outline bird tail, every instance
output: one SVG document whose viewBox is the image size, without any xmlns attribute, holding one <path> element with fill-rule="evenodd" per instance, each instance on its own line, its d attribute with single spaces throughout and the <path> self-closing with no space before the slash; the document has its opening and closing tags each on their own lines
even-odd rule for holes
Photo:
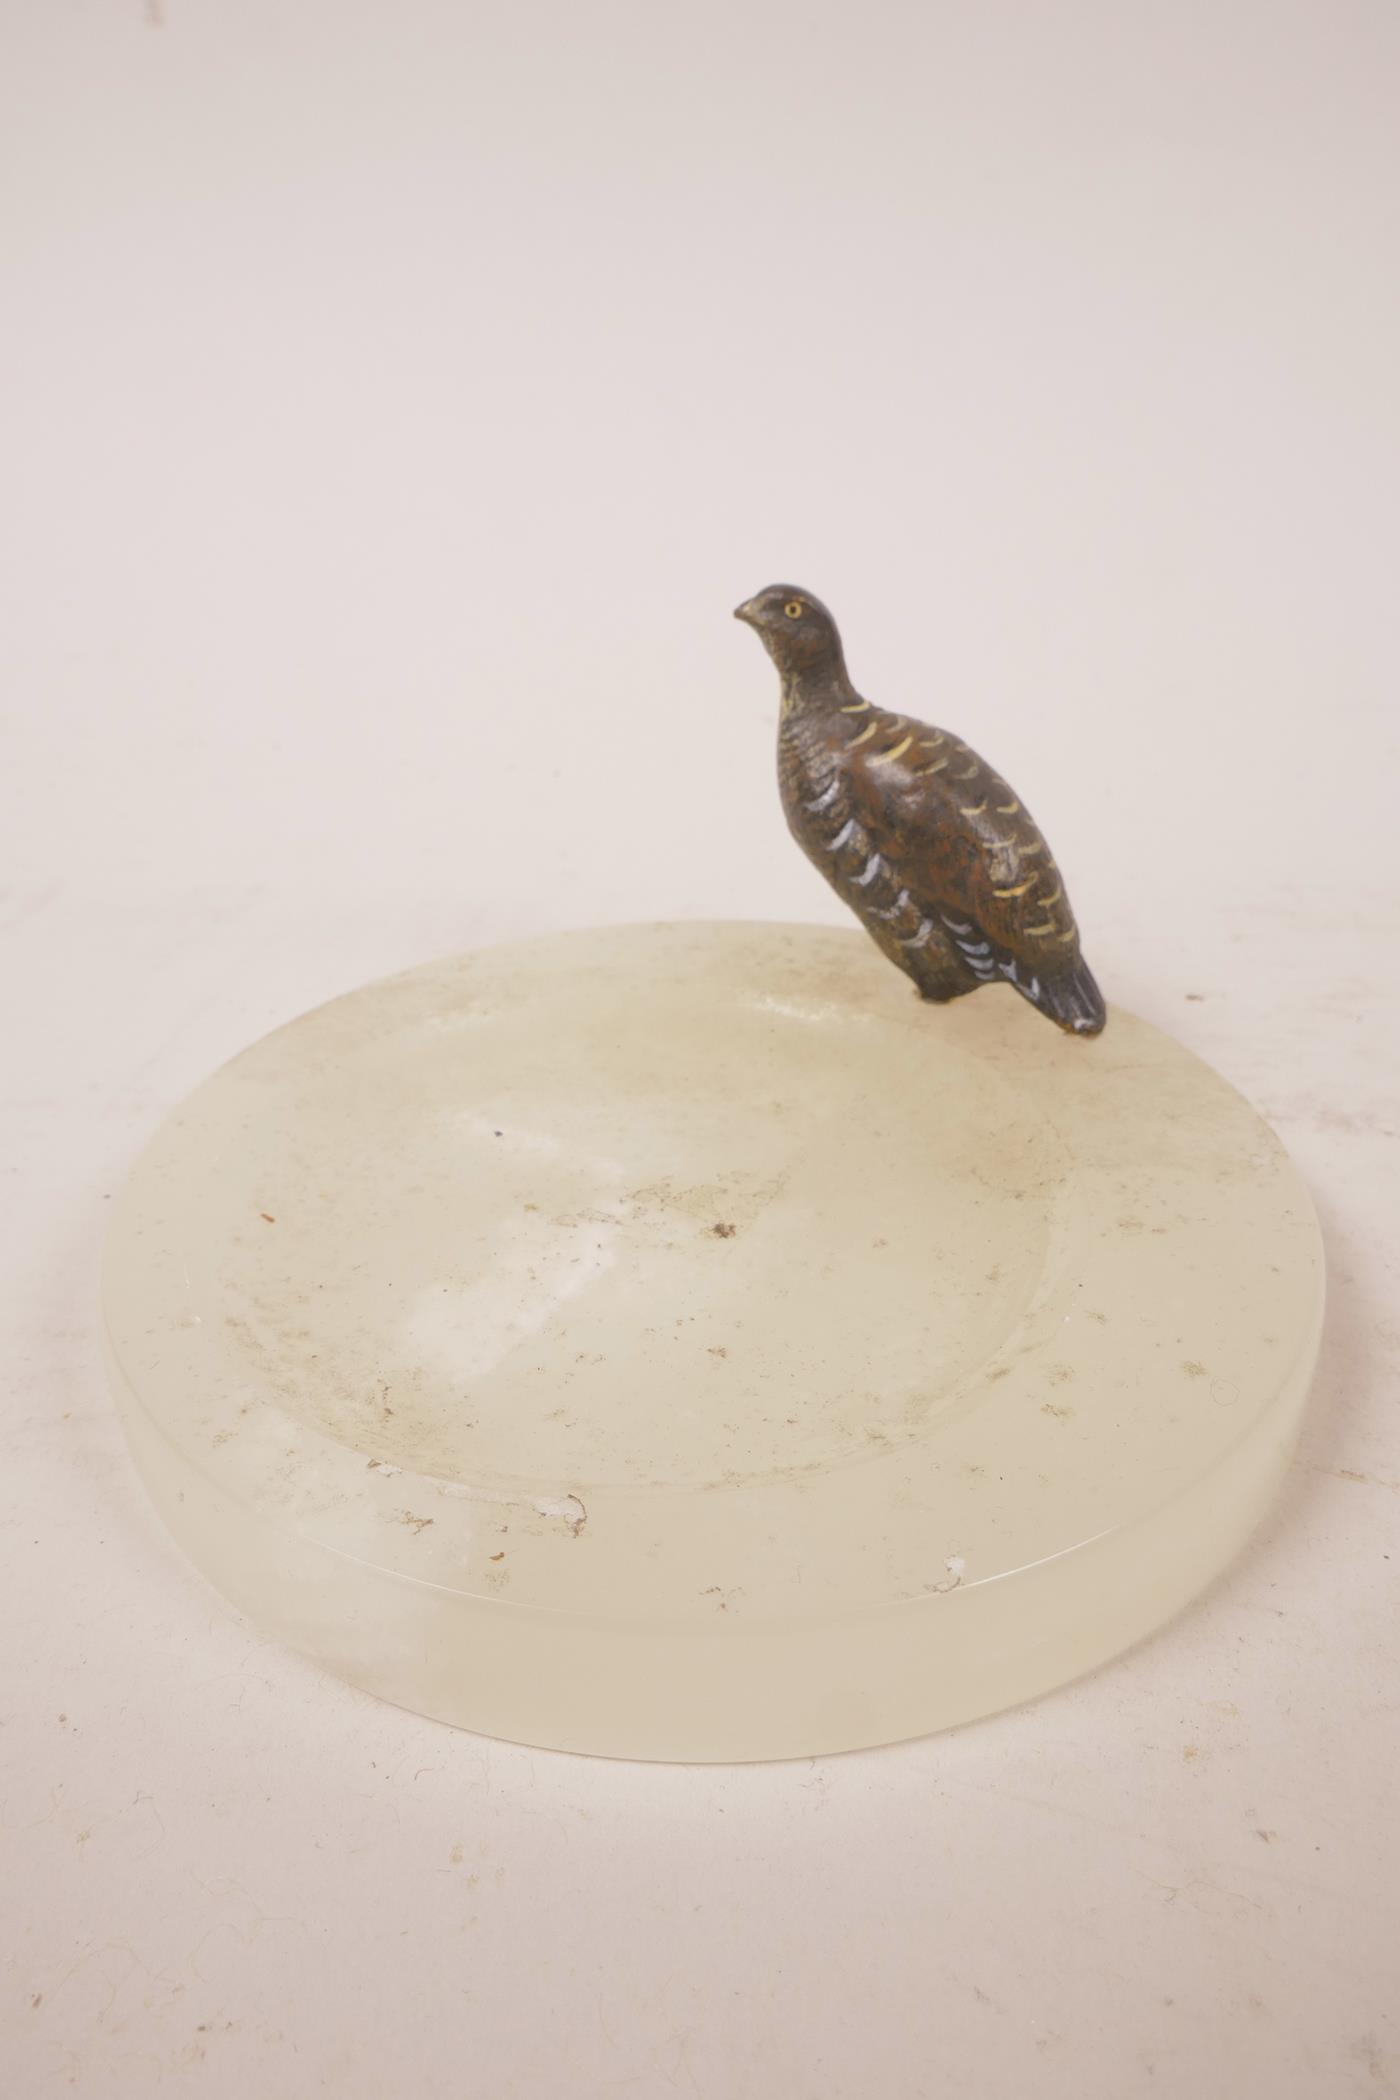
<svg viewBox="0 0 1400 2100">
<path fill-rule="evenodd" d="M 1092 1036 L 1102 1032 L 1107 1018 L 1107 1009 L 1102 994 L 1088 965 L 1081 958 L 1068 974 L 1039 984 L 1040 998 L 1035 1003 L 1066 1031 L 1077 1035 Z"/>
</svg>

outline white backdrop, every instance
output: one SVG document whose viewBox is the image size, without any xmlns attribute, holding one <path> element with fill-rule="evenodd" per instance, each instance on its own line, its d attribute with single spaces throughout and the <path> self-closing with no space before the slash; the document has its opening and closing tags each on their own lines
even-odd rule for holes
<svg viewBox="0 0 1400 2100">
<path fill-rule="evenodd" d="M 6 296 L 3 687 L 11 1394 L 0 1506 L 16 1567 L 0 1632 L 1 1927 L 14 1952 L 0 2048 L 15 2093 L 421 2094 L 852 2095 L 1368 2094 L 1400 2089 L 1394 1844 L 1395 1522 L 1397 907 L 1395 582 L 1400 478 L 1400 15 L 1383 0 L 1153 4 L 463 4 L 463 0 L 7 0 L 0 104 Z M 833 603 L 864 691 L 958 729 L 1010 775 L 1053 839 L 1104 988 L 1215 1060 L 1279 1124 L 1317 1193 L 1335 1264 L 1329 1346 L 1305 1446 L 1279 1517 L 1207 1605 L 1120 1667 L 1029 1712 L 884 1756 L 728 1774 L 591 1765 L 483 1744 L 373 1705 L 253 1640 L 164 1544 L 131 1477 L 96 1368 L 92 1289 L 104 1198 L 167 1106 L 250 1036 L 354 982 L 446 949 L 599 919 L 840 914 L 784 834 L 771 777 L 776 680 L 730 607 L 777 577 Z"/>
</svg>

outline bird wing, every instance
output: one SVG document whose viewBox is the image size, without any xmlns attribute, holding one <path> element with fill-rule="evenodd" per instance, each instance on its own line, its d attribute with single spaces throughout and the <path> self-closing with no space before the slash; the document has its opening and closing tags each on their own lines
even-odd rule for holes
<svg viewBox="0 0 1400 2100">
<path fill-rule="evenodd" d="M 1081 964 L 1078 930 L 1056 862 L 1030 814 L 1008 783 L 959 738 L 926 725 L 885 718 L 889 726 L 846 760 L 852 797 L 859 819 L 914 900 L 937 917 L 978 972 L 988 954 L 1010 980 L 1071 978 Z"/>
</svg>

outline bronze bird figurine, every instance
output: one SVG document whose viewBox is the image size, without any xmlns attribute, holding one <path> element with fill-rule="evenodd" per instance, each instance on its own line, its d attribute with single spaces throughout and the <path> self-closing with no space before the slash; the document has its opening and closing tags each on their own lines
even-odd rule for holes
<svg viewBox="0 0 1400 2100">
<path fill-rule="evenodd" d="M 889 959 L 910 977 L 924 998 L 944 1003 L 990 983 L 1006 983 L 1067 1033 L 1096 1036 L 1106 1024 L 1106 1005 L 1081 952 L 1078 931 L 1056 863 L 1029 813 L 1005 780 L 953 734 L 878 708 L 859 694 L 847 674 L 839 631 L 827 608 L 804 588 L 778 583 L 738 606 L 734 615 L 756 630 L 781 676 L 779 775 L 784 809 L 792 835 Z"/>
</svg>

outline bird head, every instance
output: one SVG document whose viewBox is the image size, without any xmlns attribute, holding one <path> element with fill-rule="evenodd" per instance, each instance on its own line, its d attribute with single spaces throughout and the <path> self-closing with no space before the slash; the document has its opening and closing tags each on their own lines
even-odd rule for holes
<svg viewBox="0 0 1400 2100">
<path fill-rule="evenodd" d="M 785 678 L 842 665 L 842 652 L 839 634 L 832 616 L 819 599 L 800 587 L 786 584 L 771 585 L 737 607 L 733 616 L 755 629 L 773 661 Z"/>
</svg>

